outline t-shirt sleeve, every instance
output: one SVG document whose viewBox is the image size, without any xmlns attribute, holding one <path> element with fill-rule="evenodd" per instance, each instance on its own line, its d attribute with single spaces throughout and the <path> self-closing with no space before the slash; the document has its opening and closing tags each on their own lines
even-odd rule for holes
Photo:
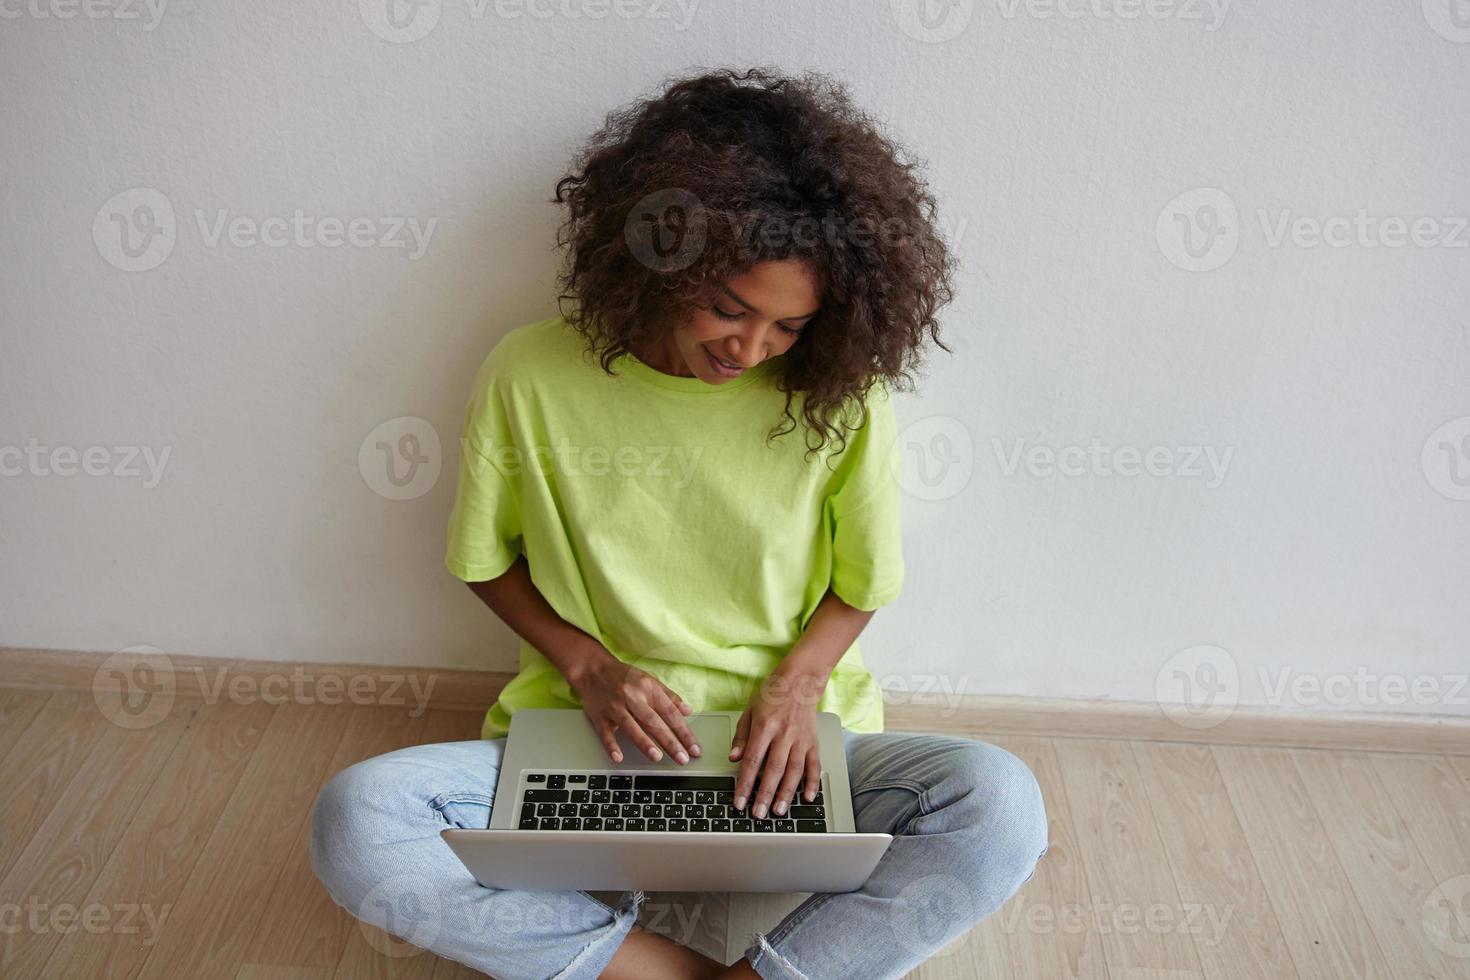
<svg viewBox="0 0 1470 980">
<path fill-rule="evenodd" d="M 515 453 L 498 355 L 493 351 L 480 368 L 466 414 L 460 441 L 460 457 L 456 496 L 448 524 L 446 566 L 457 577 L 466 581 L 484 581 L 497 578 L 508 570 L 522 550 L 522 510 L 519 469 L 511 464 Z"/>
<path fill-rule="evenodd" d="M 828 498 L 833 524 L 833 562 L 831 588 L 845 603 L 868 612 L 899 597 L 905 570 L 901 542 L 901 462 L 895 415 L 887 385 L 881 381 L 874 384 L 867 397 L 868 419 L 857 431 L 847 431 L 847 447 L 838 457 L 834 491 Z"/>
</svg>

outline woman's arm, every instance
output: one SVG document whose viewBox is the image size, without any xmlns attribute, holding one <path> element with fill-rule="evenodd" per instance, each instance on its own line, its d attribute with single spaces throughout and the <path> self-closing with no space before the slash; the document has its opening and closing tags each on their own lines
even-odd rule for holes
<svg viewBox="0 0 1470 980">
<path fill-rule="evenodd" d="M 533 583 L 524 554 L 518 556 L 506 572 L 492 580 L 467 583 L 473 592 L 513 630 L 553 663 L 574 689 L 579 688 L 585 675 L 600 660 L 610 655 L 599 641 L 562 618 L 552 608 Z"/>
<path fill-rule="evenodd" d="M 818 698 L 836 664 L 850 647 L 876 612 L 860 610 L 845 603 L 829 588 L 815 611 L 802 635 L 773 672 L 782 674 L 790 680 L 805 679 L 805 685 L 816 687 L 814 695 Z"/>
</svg>

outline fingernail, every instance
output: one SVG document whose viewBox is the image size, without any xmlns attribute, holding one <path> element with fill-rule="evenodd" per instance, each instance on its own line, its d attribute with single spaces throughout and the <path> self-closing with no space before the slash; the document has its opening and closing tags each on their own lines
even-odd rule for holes
<svg viewBox="0 0 1470 980">
<path fill-rule="evenodd" d="M 679 752 L 677 756 L 678 761 L 681 763 L 687 763 L 689 759 L 688 755 L 683 752 Z"/>
<path fill-rule="evenodd" d="M 657 761 L 662 758 L 662 754 L 660 750 L 656 747 L 651 750 L 650 755 L 653 760 Z"/>
<path fill-rule="evenodd" d="M 701 748 L 698 744 L 694 744 L 691 749 L 692 754 L 696 757 L 699 757 L 701 754 Z"/>
<path fill-rule="evenodd" d="M 736 797 L 734 800 L 734 805 L 735 809 L 744 809 L 745 803 L 745 797 Z"/>
<path fill-rule="evenodd" d="M 612 757 L 614 761 L 618 762 L 622 762 L 622 756 L 620 752 L 615 752 Z"/>
<path fill-rule="evenodd" d="M 775 806 L 775 812 L 780 813 L 785 813 L 785 805 L 784 801 L 782 802 L 778 802 Z"/>
<path fill-rule="evenodd" d="M 754 811 L 754 815 L 758 818 L 764 818 L 766 814 L 766 808 L 763 804 L 757 806 Z"/>
</svg>

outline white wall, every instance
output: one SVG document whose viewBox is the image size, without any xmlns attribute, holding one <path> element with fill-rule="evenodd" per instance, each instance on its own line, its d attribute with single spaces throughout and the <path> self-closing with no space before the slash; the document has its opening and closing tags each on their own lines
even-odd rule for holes
<svg viewBox="0 0 1470 980">
<path fill-rule="evenodd" d="M 685 66 L 762 63 L 829 70 L 923 157 L 963 261 L 957 301 L 943 316 L 956 356 L 937 355 L 920 394 L 899 397 L 900 422 L 908 423 L 907 590 L 864 634 L 868 663 L 891 685 L 941 682 L 972 694 L 1189 699 L 1174 670 L 1200 677 L 1197 646 L 1242 704 L 1271 701 L 1260 675 L 1397 676 L 1422 686 L 1406 705 L 1372 681 L 1342 700 L 1287 694 L 1282 706 L 1470 713 L 1470 691 L 1455 686 L 1470 666 L 1470 247 L 1470 37 L 1436 0 L 1344 6 L 1330 1 L 1137 5 L 1118 0 L 1062 4 L 960 3 L 930 32 L 905 4 L 627 3 L 631 17 L 532 16 L 524 6 L 424 5 L 420 40 L 396 41 L 374 4 L 171 4 L 159 12 L 98 0 L 98 19 L 53 0 L 7 0 L 0 23 L 0 324 L 0 603 L 0 645 L 108 651 L 138 645 L 209 656 L 512 669 L 514 638 L 440 564 L 460 418 L 478 360 L 503 331 L 553 310 L 552 181 L 603 114 Z M 290 216 L 435 222 L 427 248 L 210 246 L 196 218 Z M 376 425 L 405 415 L 425 418 L 445 442 L 442 474 L 426 493 L 397 501 L 372 491 L 359 468 L 359 448 Z M 1223 476 L 1007 473 L 1010 448 L 1089 446 L 1167 448 L 1180 467 L 1194 445 L 1225 461 Z M 128 272 L 108 200 L 135 187 L 176 213 L 174 248 Z M 1272 239 L 1276 221 L 1362 213 L 1380 244 L 1382 218 L 1419 219 L 1419 244 L 1316 246 Z M 169 453 L 161 477 L 58 475 L 26 447 L 69 447 L 101 472 L 125 463 L 122 445 Z M 1226 231 L 1197 262 L 1184 247 L 1176 212 L 1202 229 L 1213 213 Z M 939 453 L 956 457 L 945 482 L 932 486 Z M 534 9 L 593 13 L 592 0 Z"/>
</svg>

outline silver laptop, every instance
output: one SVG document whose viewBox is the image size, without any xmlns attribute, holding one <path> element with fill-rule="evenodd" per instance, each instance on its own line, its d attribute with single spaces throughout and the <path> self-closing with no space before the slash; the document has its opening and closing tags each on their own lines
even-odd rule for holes
<svg viewBox="0 0 1470 980">
<path fill-rule="evenodd" d="M 836 713 L 817 713 L 821 761 L 820 796 L 808 804 L 800 787 L 783 816 L 769 810 L 764 821 L 733 808 L 733 789 L 740 764 L 727 758 L 740 712 L 698 712 L 685 717 L 703 752 L 683 766 L 666 756 L 654 763 L 619 730 L 615 735 L 624 759 L 613 764 L 583 711 L 572 709 L 523 709 L 513 714 L 487 830 L 448 828 L 441 835 L 479 883 L 487 887 L 532 890 L 609 890 L 783 892 L 847 892 L 862 887 L 893 838 L 889 833 L 856 833 L 841 724 Z"/>
</svg>

